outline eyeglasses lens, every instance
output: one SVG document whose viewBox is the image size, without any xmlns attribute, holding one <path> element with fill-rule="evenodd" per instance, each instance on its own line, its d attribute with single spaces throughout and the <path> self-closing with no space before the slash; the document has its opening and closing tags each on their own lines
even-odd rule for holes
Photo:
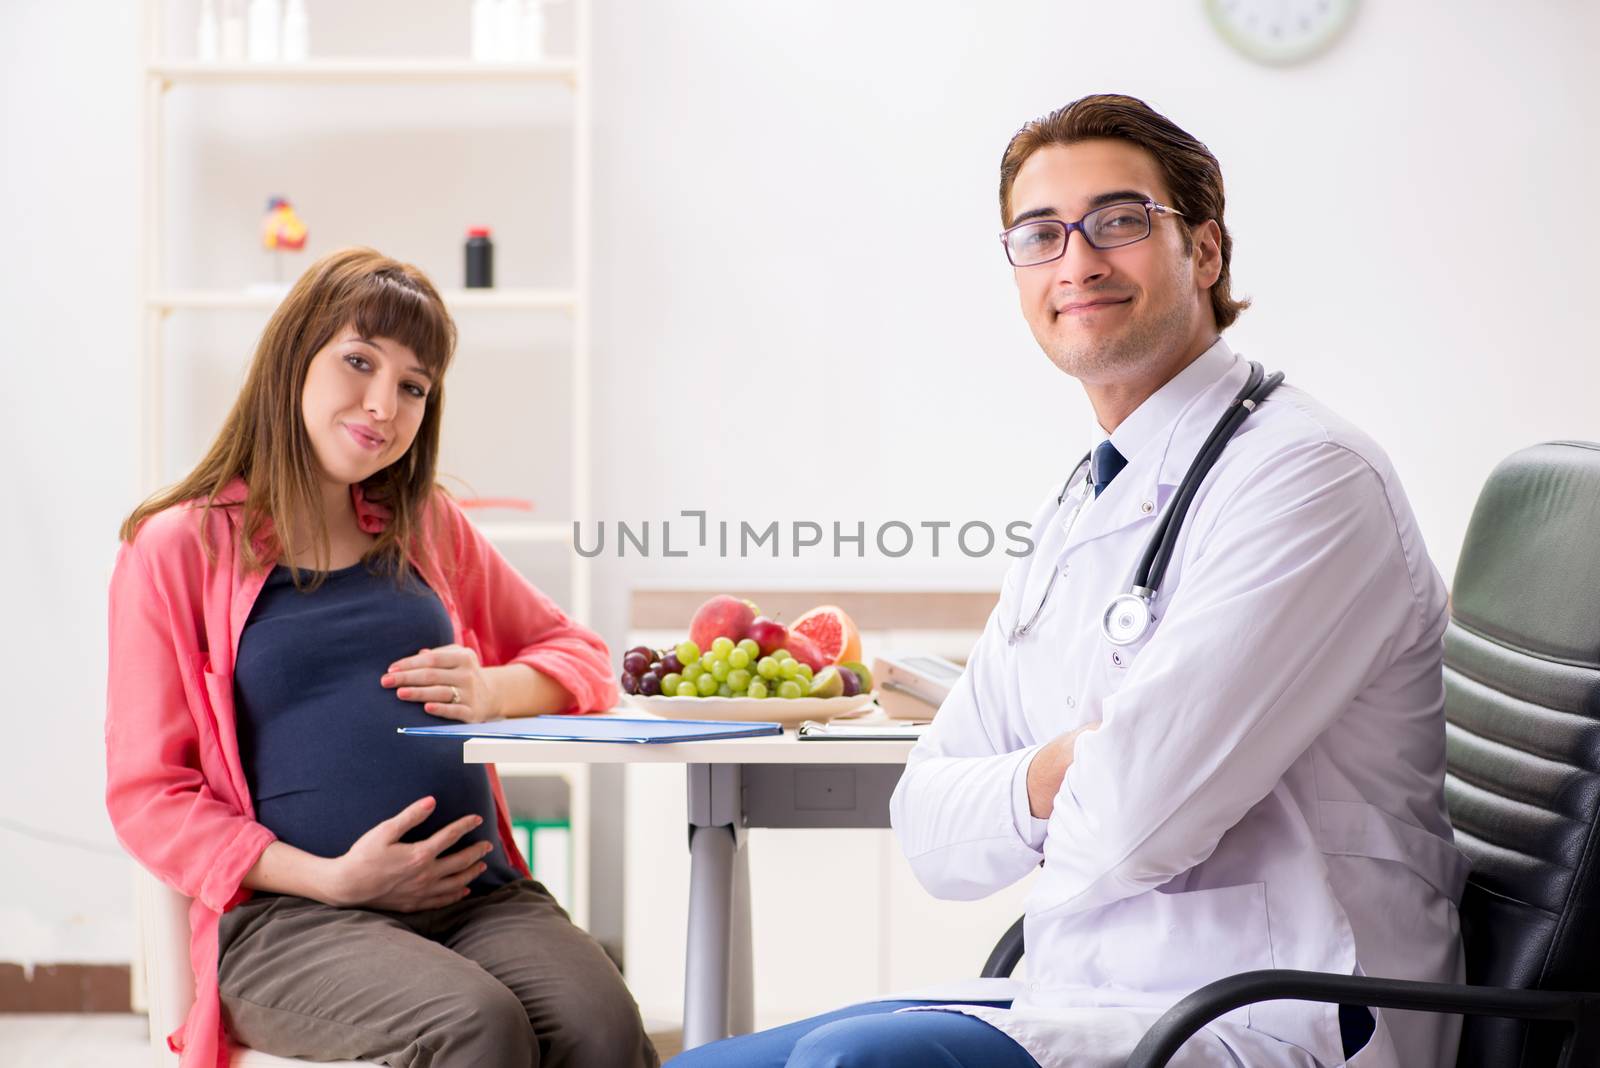
<svg viewBox="0 0 1600 1068">
<path fill-rule="evenodd" d="M 1110 205 L 1090 213 L 1082 219 L 1082 228 L 1091 245 L 1098 249 L 1114 248 L 1147 238 L 1152 230 L 1149 213 L 1143 204 L 1130 203 Z M 1018 267 L 1037 265 L 1059 258 L 1064 252 L 1068 231 L 1065 224 L 1056 220 L 1042 220 L 1014 228 L 1006 233 L 1006 249 L 1011 263 Z"/>
</svg>

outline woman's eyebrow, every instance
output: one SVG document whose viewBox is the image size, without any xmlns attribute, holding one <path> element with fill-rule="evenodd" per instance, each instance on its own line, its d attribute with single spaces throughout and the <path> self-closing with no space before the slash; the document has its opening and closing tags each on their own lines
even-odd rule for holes
<svg viewBox="0 0 1600 1068">
<path fill-rule="evenodd" d="M 374 339 L 358 335 L 352 335 L 345 338 L 346 342 L 358 342 L 372 348 L 382 354 L 383 350 Z M 434 377 L 426 368 L 415 365 L 408 369 L 412 373 L 418 374 L 432 382 Z"/>
</svg>

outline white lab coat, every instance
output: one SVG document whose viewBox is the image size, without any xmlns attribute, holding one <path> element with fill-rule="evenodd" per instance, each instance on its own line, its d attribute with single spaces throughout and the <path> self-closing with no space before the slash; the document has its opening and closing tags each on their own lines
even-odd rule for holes
<svg viewBox="0 0 1600 1068">
<path fill-rule="evenodd" d="M 1454 846 L 1443 803 L 1444 745 L 1442 647 L 1447 597 L 1389 461 L 1371 440 L 1286 383 L 1245 421 L 1195 496 L 1142 641 L 1119 649 L 1098 628 L 1108 601 L 1126 591 L 1151 531 L 1206 435 L 1246 378 L 1249 366 L 1220 341 L 1134 412 L 1111 437 L 1129 463 L 1098 499 L 1079 485 L 1058 505 L 1055 487 L 1031 524 L 1035 553 L 1016 562 L 964 674 L 913 752 L 891 803 L 893 827 L 916 876 L 936 897 L 978 899 L 1042 867 L 1026 901 L 1026 982 L 1010 1009 L 963 1008 L 1011 1035 L 1046 1068 L 1120 1064 L 1147 1024 L 1183 995 L 1226 974 L 1270 967 L 1458 982 L 1464 976 L 1456 909 L 1468 864 Z M 1273 1000 L 1233 1011 L 1189 1045 L 1174 1064 L 1333 1065 L 1344 1063 L 1335 1005 Z M 1454 1064 L 1458 1017 L 1385 1011 L 1354 1065 L 1405 1068 Z M 1071 728 L 1100 722 L 1082 736 L 1048 822 L 1031 819 L 1023 775 L 1036 748 Z M 1012 644 L 1008 636 L 1039 607 L 1053 569 L 1056 583 L 1031 633 Z"/>
</svg>

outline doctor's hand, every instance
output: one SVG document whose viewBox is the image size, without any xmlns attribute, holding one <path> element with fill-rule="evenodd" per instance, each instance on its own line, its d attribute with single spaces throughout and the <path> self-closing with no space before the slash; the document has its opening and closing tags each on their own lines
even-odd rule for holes
<svg viewBox="0 0 1600 1068">
<path fill-rule="evenodd" d="M 406 843 L 399 840 L 431 815 L 437 805 L 433 797 L 425 797 L 364 833 L 345 854 L 331 861 L 322 901 L 340 907 L 364 907 L 406 913 L 441 907 L 467 896 L 469 882 L 487 868 L 481 861 L 494 847 L 488 842 L 475 843 L 448 855 L 440 855 L 483 822 L 481 817 L 473 814 L 456 820 L 422 841 Z"/>
<path fill-rule="evenodd" d="M 1062 734 L 1037 750 L 1027 769 L 1026 778 L 1029 805 L 1032 816 L 1037 819 L 1047 819 L 1053 811 L 1054 800 L 1060 789 L 1065 775 L 1073 760 L 1075 743 L 1080 734 L 1100 726 L 1095 722 Z"/>
<path fill-rule="evenodd" d="M 486 722 L 499 717 L 493 690 L 475 652 L 461 644 L 420 650 L 417 654 L 394 662 L 380 680 L 383 687 L 393 689 L 401 700 L 423 703 L 423 710 L 429 714 L 468 723 Z"/>
</svg>

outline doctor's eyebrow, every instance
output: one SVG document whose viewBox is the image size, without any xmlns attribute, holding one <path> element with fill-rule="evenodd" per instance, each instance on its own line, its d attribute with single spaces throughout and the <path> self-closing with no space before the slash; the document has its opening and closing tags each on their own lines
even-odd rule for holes
<svg viewBox="0 0 1600 1068">
<path fill-rule="evenodd" d="M 1120 190 L 1098 194 L 1089 201 L 1086 212 L 1109 204 L 1134 201 L 1139 202 L 1156 199 L 1146 193 L 1136 190 Z M 1053 207 L 1042 207 L 1018 214 L 1011 223 L 1014 226 L 1035 218 L 1053 217 L 1059 219 L 1060 213 Z"/>
</svg>

